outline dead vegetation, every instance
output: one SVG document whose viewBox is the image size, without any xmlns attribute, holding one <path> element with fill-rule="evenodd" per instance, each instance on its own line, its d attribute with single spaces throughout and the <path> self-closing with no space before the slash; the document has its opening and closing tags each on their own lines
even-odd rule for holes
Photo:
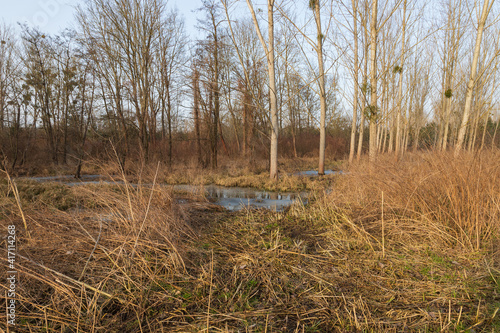
<svg viewBox="0 0 500 333">
<path fill-rule="evenodd" d="M 285 192 L 310 190 L 311 191 L 322 190 L 331 184 L 334 177 L 327 175 L 321 179 L 296 175 L 297 171 L 308 170 L 317 170 L 317 160 L 310 158 L 296 159 L 283 159 L 280 163 L 280 179 L 276 181 L 270 179 L 264 160 L 250 160 L 241 158 L 241 159 L 222 161 L 217 170 L 201 169 L 194 160 L 187 165 L 181 164 L 168 168 L 166 164 L 161 164 L 157 174 L 157 165 L 128 165 L 125 175 L 126 179 L 133 183 L 151 183 L 156 175 L 158 183 L 174 185 L 179 184 L 208 185 L 213 184 L 223 186 L 229 186 L 250 187 L 264 190 Z M 98 174 L 105 175 L 111 179 L 121 178 L 122 171 L 119 164 L 115 162 L 103 164 L 88 162 L 83 170 L 88 174 Z M 326 164 L 329 169 L 338 170 L 341 166 L 341 162 L 330 161 Z"/>
<path fill-rule="evenodd" d="M 259 209 L 232 213 L 219 210 L 199 197 L 187 198 L 186 204 L 179 204 L 170 189 L 157 186 L 90 185 L 69 187 L 59 184 L 17 183 L 21 207 L 27 222 L 25 231 L 15 195 L 5 182 L 2 186 L 0 202 L 2 231 L 14 223 L 18 233 L 16 266 L 19 274 L 16 332 L 163 332 L 405 332 L 473 332 L 494 332 L 499 330 L 500 286 L 499 238 L 500 196 L 500 155 L 495 151 L 455 158 L 450 155 L 423 154 L 409 155 L 397 163 L 385 156 L 370 168 L 362 164 L 350 168 L 349 172 L 331 183 L 331 192 L 314 191 L 309 206 L 297 204 L 281 214 Z M 6 289 L 5 276 L 2 272 L 0 283 Z M 5 254 L 0 262 L 7 267 Z M 161 170 L 152 180 L 161 178 Z"/>
</svg>

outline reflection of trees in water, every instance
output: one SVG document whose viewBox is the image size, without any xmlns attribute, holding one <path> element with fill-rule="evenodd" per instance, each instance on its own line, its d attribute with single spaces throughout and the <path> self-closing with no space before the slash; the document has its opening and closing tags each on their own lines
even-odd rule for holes
<svg viewBox="0 0 500 333">
<path fill-rule="evenodd" d="M 281 200 L 288 201 L 293 200 L 298 198 L 298 194 L 292 193 L 283 193 L 262 191 L 250 190 L 243 188 L 232 188 L 224 189 L 226 188 L 207 187 L 206 191 L 208 195 L 213 198 L 242 198 L 262 200 Z"/>
</svg>

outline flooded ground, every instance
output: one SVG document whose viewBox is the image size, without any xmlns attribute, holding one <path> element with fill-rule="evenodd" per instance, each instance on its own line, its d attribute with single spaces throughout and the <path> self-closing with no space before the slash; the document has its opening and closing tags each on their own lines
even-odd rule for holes
<svg viewBox="0 0 500 333">
<path fill-rule="evenodd" d="M 293 173 L 293 175 L 302 176 L 319 176 L 318 173 L 318 171 L 314 170 L 304 170 L 306 171 L 301 171 Z M 343 173 L 342 171 L 326 170 L 325 171 L 325 175 L 337 174 L 341 174 Z"/>
<path fill-rule="evenodd" d="M 221 206 L 230 211 L 236 211 L 245 208 L 264 208 L 275 211 L 281 211 L 292 204 L 297 201 L 302 202 L 307 202 L 307 192 L 298 193 L 290 192 L 274 192 L 242 187 L 227 187 L 215 185 L 180 185 L 158 184 L 161 186 L 170 186 L 174 191 L 181 192 L 186 192 L 192 194 L 201 194 L 205 196 L 216 204 Z M 81 179 L 76 179 L 72 176 L 33 177 L 28 178 L 40 182 L 60 182 L 69 186 L 75 186 L 87 184 L 111 183 L 116 184 L 125 184 L 121 180 L 113 181 L 106 177 L 99 175 L 83 175 Z M 138 185 L 133 183 L 129 184 L 135 187 Z M 145 186 L 150 186 L 153 184 L 141 184 Z"/>
<path fill-rule="evenodd" d="M 89 182 L 94 181 L 98 182 L 100 179 L 103 180 L 107 179 L 107 178 L 101 175 L 82 175 L 79 179 L 74 177 L 74 175 L 67 175 L 65 176 L 57 176 L 35 177 L 22 177 L 19 179 L 26 179 L 38 181 L 43 182 L 62 182 L 66 183 L 79 182 Z"/>
</svg>

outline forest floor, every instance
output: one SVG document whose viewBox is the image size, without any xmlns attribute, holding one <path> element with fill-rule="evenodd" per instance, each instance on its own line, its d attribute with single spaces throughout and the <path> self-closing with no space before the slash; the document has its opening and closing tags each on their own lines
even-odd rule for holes
<svg viewBox="0 0 500 333">
<path fill-rule="evenodd" d="M 229 212 L 210 202 L 202 195 L 179 194 L 166 187 L 130 186 L 115 184 L 90 184 L 72 187 L 57 183 L 40 183 L 28 180 L 0 180 L 0 216 L 2 252 L 0 278 L 2 289 L 9 290 L 6 273 L 12 263 L 7 260 L 8 226 L 14 225 L 16 232 L 16 326 L 6 327 L 6 303 L 1 302 L 0 331 L 31 332 L 408 332 L 500 332 L 500 151 L 487 151 L 455 158 L 448 154 L 431 153 L 409 154 L 396 164 L 393 157 L 383 155 L 371 167 L 364 163 L 351 166 L 345 174 L 312 179 L 290 175 L 282 177 L 283 188 L 311 190 L 309 204 L 296 203 L 282 213 L 263 209 Z M 210 177 L 220 180 L 241 177 L 265 180 L 235 167 L 221 172 L 200 175 L 199 182 L 204 183 Z M 162 182 L 176 173 L 153 167 L 134 176 L 145 182 Z"/>
</svg>

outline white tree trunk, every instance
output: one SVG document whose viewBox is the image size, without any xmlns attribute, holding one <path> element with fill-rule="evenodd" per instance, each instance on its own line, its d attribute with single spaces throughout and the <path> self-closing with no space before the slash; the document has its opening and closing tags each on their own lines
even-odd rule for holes
<svg viewBox="0 0 500 333">
<path fill-rule="evenodd" d="M 275 77 L 274 43 L 274 14 L 273 12 L 274 0 L 268 0 L 268 32 L 269 38 L 268 67 L 270 86 L 271 117 L 271 124 L 272 128 L 271 135 L 270 160 L 270 178 L 278 180 L 278 124 L 277 95 Z"/>
<path fill-rule="evenodd" d="M 358 78 L 359 65 L 358 56 L 358 46 L 357 23 L 357 8 L 358 0 L 352 0 L 353 20 L 353 27 L 354 49 L 354 85 L 353 108 L 353 116 L 351 132 L 350 144 L 349 163 L 353 162 L 355 150 L 356 128 L 357 119 L 358 99 L 358 93 L 359 89 Z"/>
<path fill-rule="evenodd" d="M 268 32 L 269 40 L 267 46 L 262 34 L 253 7 L 250 0 L 246 0 L 248 6 L 252 15 L 252 18 L 258 35 L 267 57 L 269 81 L 270 96 L 271 130 L 270 164 L 270 178 L 277 180 L 278 178 L 278 132 L 279 128 L 277 106 L 277 104 L 275 70 L 274 49 L 274 0 L 267 0 L 268 14 Z"/>
<path fill-rule="evenodd" d="M 467 87 L 466 99 L 465 104 L 463 116 L 461 125 L 459 129 L 457 139 L 457 143 L 455 147 L 455 156 L 457 156 L 462 149 L 464 142 L 466 131 L 470 116 L 472 100 L 472 96 L 476 79 L 477 68 L 480 50 L 484 28 L 488 15 L 493 4 L 495 0 L 484 0 L 481 17 L 478 24 L 478 28 L 477 32 L 476 41 L 471 68 L 470 78 Z"/>
<path fill-rule="evenodd" d="M 377 108 L 377 61 L 376 57 L 377 49 L 377 30 L 378 0 L 373 0 L 372 4 L 371 21 L 370 27 L 371 35 L 370 69 L 370 80 L 371 94 L 370 109 L 369 111 L 370 115 L 369 119 L 370 123 L 369 128 L 369 158 L 370 162 L 374 162 L 377 154 L 377 119 L 378 115 Z"/>
<path fill-rule="evenodd" d="M 326 118 L 326 101 L 325 80 L 324 75 L 323 52 L 323 38 L 321 26 L 320 11 L 320 0 L 316 0 L 315 3 L 314 9 L 317 28 L 317 51 L 319 70 L 319 79 L 320 101 L 321 114 L 320 119 L 320 136 L 319 159 L 319 164 L 318 175 L 324 175 L 325 163 L 326 130 L 325 126 Z"/>
<path fill-rule="evenodd" d="M 401 60 L 400 65 L 399 77 L 398 96 L 398 107 L 396 119 L 396 142 L 395 147 L 396 159 L 401 153 L 401 146 L 402 142 L 401 133 L 401 125 L 402 103 L 403 76 L 404 56 L 405 52 L 406 36 L 406 18 L 407 0 L 405 0 L 404 3 L 403 15 L 402 38 Z"/>
</svg>

